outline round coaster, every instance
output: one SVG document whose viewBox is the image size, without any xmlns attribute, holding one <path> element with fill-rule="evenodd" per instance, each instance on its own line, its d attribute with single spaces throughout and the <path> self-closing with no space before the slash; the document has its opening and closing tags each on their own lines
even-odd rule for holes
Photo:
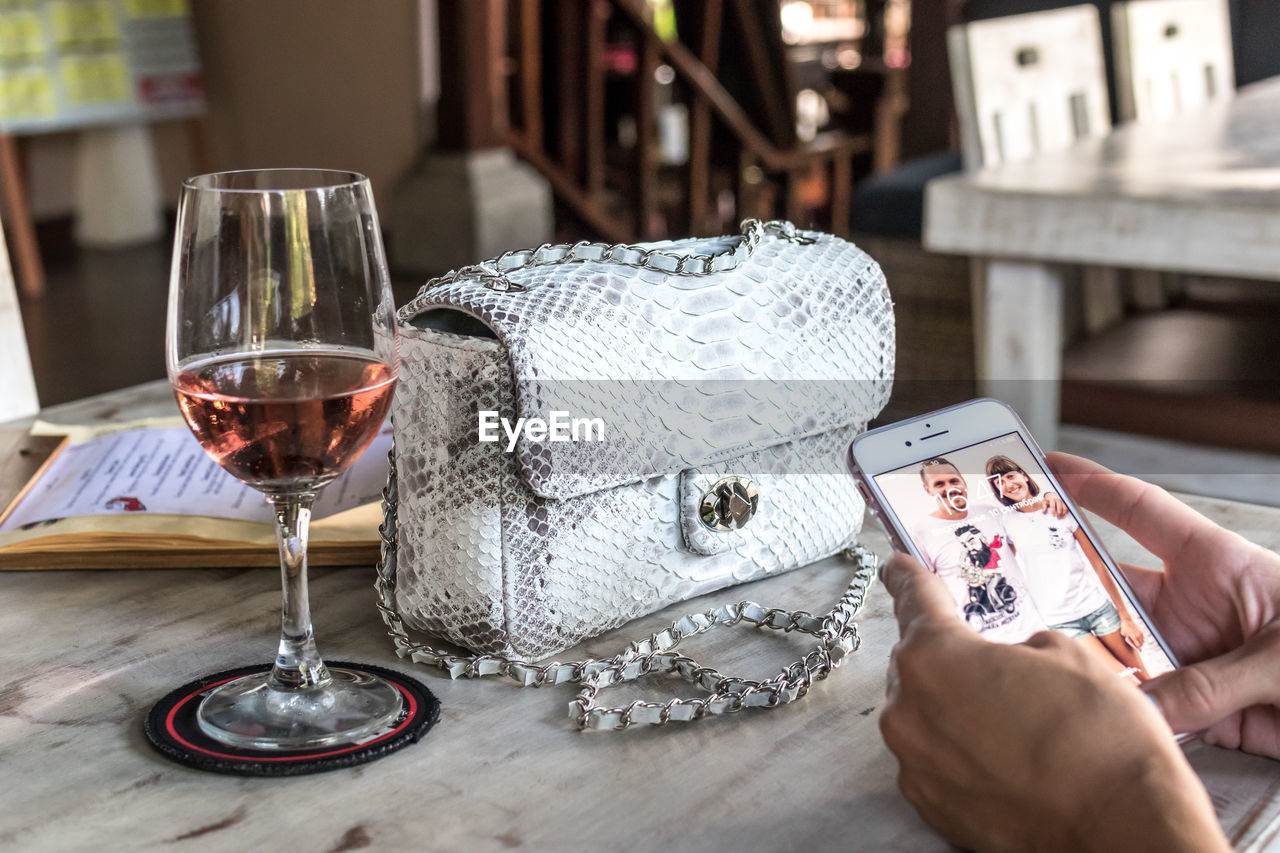
<svg viewBox="0 0 1280 853">
<path fill-rule="evenodd" d="M 236 678 L 270 669 L 270 664 L 243 667 L 206 676 L 171 692 L 151 709 L 144 722 L 144 731 L 149 742 L 160 752 L 172 760 L 197 769 L 228 774 L 260 776 L 294 776 L 354 766 L 374 760 L 418 741 L 438 721 L 439 701 L 423 684 L 400 673 L 373 665 L 328 661 L 329 666 L 363 670 L 383 678 L 401 692 L 405 708 L 391 725 L 357 743 L 294 751 L 246 749 L 223 744 L 203 734 L 196 723 L 196 711 L 204 695 L 212 689 Z"/>
</svg>

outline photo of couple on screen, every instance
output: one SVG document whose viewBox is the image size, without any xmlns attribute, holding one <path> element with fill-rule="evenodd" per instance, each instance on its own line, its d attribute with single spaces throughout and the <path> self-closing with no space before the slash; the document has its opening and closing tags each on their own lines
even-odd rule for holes
<svg viewBox="0 0 1280 853">
<path fill-rule="evenodd" d="M 878 483 L 926 564 L 947 584 L 962 618 L 985 637 L 998 642 L 1018 643 L 1043 630 L 1055 630 L 1077 640 L 1117 673 L 1138 683 L 1173 667 L 1157 643 L 1151 640 L 1119 585 L 1061 498 L 1047 487 L 1049 480 L 1021 439 L 1013 433 L 876 477 Z"/>
</svg>

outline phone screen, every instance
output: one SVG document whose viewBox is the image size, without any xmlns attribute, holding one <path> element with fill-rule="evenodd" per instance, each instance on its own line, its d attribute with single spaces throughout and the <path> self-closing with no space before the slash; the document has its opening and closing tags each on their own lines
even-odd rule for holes
<svg viewBox="0 0 1280 853">
<path fill-rule="evenodd" d="M 1170 670 L 1174 665 L 1141 617 L 1125 586 L 1112 577 L 1097 549 L 1071 511 L 1054 497 L 1049 479 L 1022 437 L 1015 431 L 878 475 L 873 478 L 927 566 L 947 584 L 962 618 L 985 637 L 998 642 L 1017 643 L 1044 629 L 1056 630 L 1087 644 L 1091 652 L 1119 673 L 1138 682 Z"/>
</svg>

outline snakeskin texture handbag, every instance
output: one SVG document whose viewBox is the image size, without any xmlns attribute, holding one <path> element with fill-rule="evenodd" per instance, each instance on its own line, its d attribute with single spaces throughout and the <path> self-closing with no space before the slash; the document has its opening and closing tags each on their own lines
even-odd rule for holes
<svg viewBox="0 0 1280 853">
<path fill-rule="evenodd" d="M 571 707 L 581 726 L 594 728 L 684 720 L 747 707 L 773 707 L 798 697 L 857 646 L 854 616 L 874 572 L 875 557 L 853 546 L 865 509 L 844 464 L 845 449 L 890 396 L 894 358 L 894 317 L 884 277 L 872 258 L 845 240 L 778 222 L 745 221 L 742 236 L 643 245 L 563 244 L 510 253 L 432 280 L 399 312 L 402 366 L 393 411 L 395 444 L 385 506 L 379 604 L 401 655 L 445 668 L 454 676 L 507 675 L 527 685 L 578 681 L 584 689 Z M 767 609 L 748 602 L 686 617 L 611 659 L 539 666 L 532 663 L 659 608 L 727 586 L 789 571 L 844 550 L 856 557 L 855 577 L 841 603 L 824 616 Z M 814 635 L 819 645 L 805 659 L 763 683 L 729 679 L 672 651 L 681 638 L 737 621 Z M 606 709 L 593 705 L 597 690 L 649 672 L 674 671 L 711 692 L 707 698 Z M 460 655 L 411 640 L 410 627 L 477 653 Z"/>
</svg>

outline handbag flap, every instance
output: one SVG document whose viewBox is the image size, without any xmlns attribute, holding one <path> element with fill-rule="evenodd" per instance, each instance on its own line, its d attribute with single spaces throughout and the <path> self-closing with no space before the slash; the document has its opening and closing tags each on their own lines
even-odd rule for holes
<svg viewBox="0 0 1280 853">
<path fill-rule="evenodd" d="M 711 463 L 787 441 L 849 425 L 864 425 L 888 401 L 895 359 L 892 303 L 879 265 L 853 244 L 825 233 L 799 232 L 806 240 L 768 234 L 735 269 L 685 275 L 655 267 L 673 267 L 672 256 L 702 256 L 731 249 L 741 238 L 713 238 L 627 248 L 631 258 L 646 254 L 647 264 L 592 260 L 533 265 L 501 273 L 495 263 L 460 270 L 436 286 L 428 285 L 398 314 L 404 327 L 452 316 L 454 328 L 477 320 L 502 343 L 510 359 L 518 412 L 478 415 L 477 436 L 516 453 L 522 475 L 536 495 L 561 500 Z"/>
</svg>

